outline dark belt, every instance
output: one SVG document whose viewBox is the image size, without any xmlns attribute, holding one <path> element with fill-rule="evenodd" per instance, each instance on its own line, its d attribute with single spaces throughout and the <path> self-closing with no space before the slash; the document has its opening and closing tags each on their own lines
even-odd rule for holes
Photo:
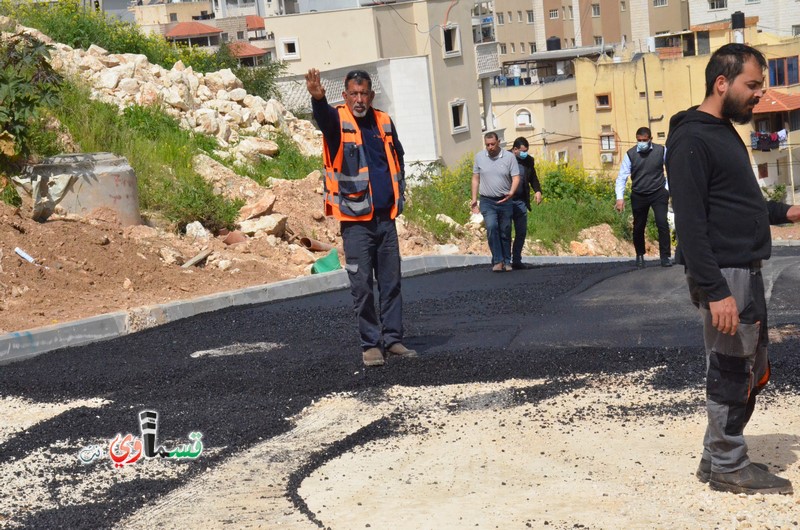
<svg viewBox="0 0 800 530">
<path fill-rule="evenodd" d="M 733 266 L 729 268 L 736 268 L 747 269 L 752 271 L 756 271 L 761 270 L 762 266 L 762 260 L 755 260 L 745 264 Z"/>
</svg>

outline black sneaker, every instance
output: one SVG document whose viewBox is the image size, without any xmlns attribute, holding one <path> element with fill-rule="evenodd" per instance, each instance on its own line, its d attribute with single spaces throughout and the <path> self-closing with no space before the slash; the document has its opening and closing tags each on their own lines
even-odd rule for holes
<svg viewBox="0 0 800 530">
<path fill-rule="evenodd" d="M 701 459 L 697 470 L 695 476 L 703 483 L 708 483 L 711 473 L 711 460 Z M 768 466 L 762 463 L 755 463 L 754 461 L 753 465 L 765 471 L 768 471 Z"/>
<path fill-rule="evenodd" d="M 533 269 L 534 265 L 526 263 L 520 262 L 516 263 L 512 263 L 510 267 L 514 270 L 524 270 Z"/>
<path fill-rule="evenodd" d="M 644 255 L 637 255 L 635 260 L 635 264 L 637 268 L 641 269 L 645 268 L 645 266 Z"/>
<path fill-rule="evenodd" d="M 751 463 L 744 468 L 730 473 L 716 473 L 712 471 L 709 478 L 709 484 L 712 490 L 735 493 L 756 494 L 793 494 L 792 483 L 788 480 L 768 472 Z"/>
<path fill-rule="evenodd" d="M 662 257 L 660 261 L 662 267 L 671 267 L 673 264 L 672 260 L 668 257 L 664 258 Z"/>
</svg>

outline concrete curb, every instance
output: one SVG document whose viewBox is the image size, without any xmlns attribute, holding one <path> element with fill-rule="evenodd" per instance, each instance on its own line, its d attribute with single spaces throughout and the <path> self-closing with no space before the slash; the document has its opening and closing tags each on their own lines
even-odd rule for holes
<svg viewBox="0 0 800 530">
<path fill-rule="evenodd" d="M 328 273 L 308 276 L 185 300 L 136 308 L 129 311 L 114 312 L 80 320 L 1 335 L 0 340 L 0 365 L 27 359 L 46 352 L 114 338 L 207 312 L 235 306 L 264 303 L 341 289 L 349 287 L 349 281 L 344 269 Z M 489 256 L 465 255 L 411 256 L 402 260 L 402 273 L 405 278 L 447 269 L 489 264 Z M 546 265 L 630 261 L 630 258 L 555 256 L 527 257 L 524 262 L 539 265 Z"/>
</svg>

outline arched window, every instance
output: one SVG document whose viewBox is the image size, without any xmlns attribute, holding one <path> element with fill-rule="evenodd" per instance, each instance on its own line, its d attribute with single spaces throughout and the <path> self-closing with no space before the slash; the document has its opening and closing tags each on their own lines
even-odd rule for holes
<svg viewBox="0 0 800 530">
<path fill-rule="evenodd" d="M 526 109 L 521 109 L 516 113 L 515 119 L 516 129 L 533 128 L 532 117 L 530 111 Z"/>
</svg>

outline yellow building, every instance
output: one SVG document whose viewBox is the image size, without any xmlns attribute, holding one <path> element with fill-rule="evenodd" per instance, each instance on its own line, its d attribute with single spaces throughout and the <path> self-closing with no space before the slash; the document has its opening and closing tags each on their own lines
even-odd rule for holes
<svg viewBox="0 0 800 530">
<path fill-rule="evenodd" d="M 575 70 L 583 160 L 586 168 L 597 173 L 615 174 L 626 151 L 635 144 L 635 131 L 642 126 L 650 127 L 655 143 L 665 144 L 669 130 L 669 120 L 675 113 L 701 103 L 705 95 L 704 73 L 709 54 L 663 59 L 656 52 L 612 59 L 602 57 L 598 61 L 576 59 Z M 751 146 L 751 134 L 758 130 L 769 132 L 786 131 L 788 140 L 768 154 L 758 149 L 750 150 L 754 171 L 763 187 L 782 183 L 793 191 L 795 179 L 800 182 L 799 148 L 791 147 L 800 143 L 800 110 L 792 108 L 794 99 L 782 99 L 774 114 L 762 105 L 753 123 L 736 127 L 746 145 Z M 797 71 L 797 61 L 800 54 L 800 39 L 780 39 L 766 34 L 745 31 L 745 35 L 759 40 L 751 43 L 765 55 L 769 62 L 766 86 L 787 96 L 800 93 Z M 724 28 L 725 23 L 703 25 L 699 32 L 708 31 L 709 52 L 733 40 L 730 23 Z M 793 193 L 786 200 L 793 203 Z"/>
</svg>

